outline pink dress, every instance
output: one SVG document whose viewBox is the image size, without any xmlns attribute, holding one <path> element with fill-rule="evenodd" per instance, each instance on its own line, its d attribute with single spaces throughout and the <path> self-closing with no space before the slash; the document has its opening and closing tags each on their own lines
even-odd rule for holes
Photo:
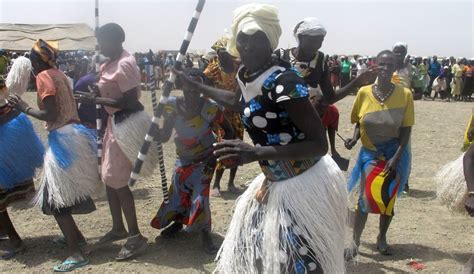
<svg viewBox="0 0 474 274">
<path fill-rule="evenodd" d="M 98 84 L 101 96 L 106 98 L 119 99 L 123 97 L 123 93 L 132 89 L 140 86 L 140 73 L 134 57 L 124 50 L 118 60 L 104 64 L 101 68 L 100 80 Z M 109 114 L 107 126 L 103 140 L 103 147 L 102 181 L 108 186 L 115 189 L 119 189 L 127 186 L 129 177 L 132 170 L 132 164 L 121 149 L 113 135 L 112 126 L 111 115 L 120 110 L 115 108 L 105 107 L 106 112 Z"/>
</svg>

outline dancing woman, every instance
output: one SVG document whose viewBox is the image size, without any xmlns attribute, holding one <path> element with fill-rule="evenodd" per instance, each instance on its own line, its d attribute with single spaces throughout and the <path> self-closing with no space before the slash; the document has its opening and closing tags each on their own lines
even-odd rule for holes
<svg viewBox="0 0 474 274">
<path fill-rule="evenodd" d="M 358 190 L 360 194 L 357 205 L 353 235 L 354 246 L 345 251 L 346 259 L 350 259 L 357 254 L 361 236 L 369 213 L 380 214 L 379 234 L 377 238 L 377 250 L 386 256 L 392 254 L 385 238 L 394 213 L 394 206 L 397 195 L 403 190 L 403 186 L 407 183 L 411 168 L 411 154 L 409 144 L 411 128 L 414 124 L 414 111 L 413 96 L 410 90 L 391 82 L 392 77 L 396 69 L 396 55 L 392 52 L 387 50 L 379 53 L 376 59 L 379 67 L 377 82 L 372 85 L 366 86 L 360 89 L 355 100 L 350 121 L 356 125 L 353 138 L 346 140 L 345 146 L 350 150 L 361 138 L 362 144 L 359 156 L 351 175 L 348 185 L 349 192 L 356 190 L 356 185 L 360 186 Z"/>
<path fill-rule="evenodd" d="M 437 194 L 438 199 L 451 210 L 455 212 L 462 212 L 466 211 L 472 217 L 474 217 L 474 108 L 470 121 L 467 127 L 464 138 L 464 144 L 462 149 L 463 153 L 455 160 L 443 166 L 435 176 L 435 181 L 438 187 Z M 474 265 L 474 256 L 473 254 L 465 265 L 462 273 L 473 273 Z"/>
<path fill-rule="evenodd" d="M 171 136 L 173 127 L 176 131 L 174 138 L 177 156 L 172 184 L 170 188 L 170 203 L 163 203 L 151 223 L 152 227 L 159 229 L 167 227 L 161 234 L 165 237 L 171 237 L 182 229 L 186 225 L 186 231 L 201 231 L 204 251 L 209 254 L 217 253 L 217 248 L 214 244 L 210 235 L 211 229 L 211 214 L 209 202 L 210 185 L 216 165 L 216 161 L 213 153 L 213 144 L 217 141 L 212 131 L 213 127 L 222 127 L 225 134 L 223 138 L 228 139 L 234 136 L 232 126 L 215 102 L 201 96 L 196 92 L 183 88 L 184 97 L 171 97 L 165 108 L 165 115 L 164 126 L 160 133 L 161 142 L 166 142 Z M 197 69 L 186 69 L 186 75 L 194 80 L 203 83 L 207 80 L 204 74 Z"/>
<path fill-rule="evenodd" d="M 281 31 L 276 7 L 264 4 L 248 4 L 235 10 L 231 29 L 232 35 L 226 48 L 230 54 L 241 58 L 242 65 L 237 74 L 239 85 L 235 93 L 210 87 L 194 81 L 181 72 L 177 72 L 180 78 L 193 90 L 198 90 L 226 107 L 240 112 L 242 121 L 254 144 L 250 145 L 240 140 L 227 140 L 216 144 L 214 153 L 219 161 L 230 167 L 258 161 L 263 173 L 256 178 L 238 200 L 228 232 L 218 255 L 217 271 L 226 273 L 313 272 L 344 273 L 344 261 L 343 257 L 346 208 L 346 192 L 343 183 L 344 177 L 334 161 L 327 154 L 328 146 L 323 126 L 308 98 L 308 90 L 303 78 L 286 63 L 274 63 L 273 52 L 277 47 Z"/>
<path fill-rule="evenodd" d="M 238 67 L 236 60 L 226 51 L 226 47 L 228 40 L 226 36 L 213 43 L 215 44 L 211 48 L 217 52 L 217 58 L 211 61 L 204 71 L 204 73 L 211 82 L 214 87 L 230 91 L 234 91 L 237 85 L 236 74 Z M 232 123 L 233 131 L 235 135 L 231 137 L 232 139 L 237 138 L 243 141 L 244 133 L 244 128 L 241 121 L 239 113 L 229 109 L 224 109 L 224 116 Z M 214 183 L 212 187 L 211 195 L 216 197 L 220 196 L 220 184 L 224 171 L 225 167 L 222 163 L 218 163 L 216 167 L 216 174 Z M 228 189 L 231 193 L 238 193 L 239 190 L 235 187 L 234 181 L 237 171 L 237 167 L 230 169 Z M 225 132 L 219 126 L 216 131 L 219 140 L 223 139 Z"/>
<path fill-rule="evenodd" d="M 30 78 L 31 70 L 31 64 L 28 58 L 20 57 L 15 60 L 9 73 L 8 79 L 13 81 L 5 81 L 4 77 L 0 75 L 0 161 L 0 228 L 5 232 L 9 239 L 8 245 L 5 249 L 0 251 L 1 259 L 11 259 L 17 254 L 25 249 L 25 245 L 13 225 L 8 213 L 7 208 L 11 202 L 27 199 L 28 194 L 34 193 L 35 189 L 33 179 L 36 169 L 41 167 L 43 163 L 44 148 L 31 123 L 27 116 L 9 105 L 7 99 L 9 94 L 15 94 L 20 95 L 25 92 Z"/>
<path fill-rule="evenodd" d="M 100 93 L 98 98 L 94 94 L 78 92 L 77 99 L 82 102 L 86 102 L 104 105 L 108 116 L 103 143 L 103 149 L 102 180 L 106 187 L 106 191 L 112 218 L 112 229 L 99 240 L 101 244 L 109 243 L 128 238 L 115 260 L 121 261 L 131 258 L 146 246 L 147 240 L 141 233 L 138 225 L 133 194 L 128 185 L 128 181 L 132 168 L 132 164 L 138 154 L 142 142 L 151 123 L 151 119 L 145 111 L 143 106 L 139 101 L 140 73 L 134 57 L 122 48 L 122 44 L 125 40 L 125 33 L 119 25 L 114 23 L 110 23 L 100 27 L 96 35 L 100 48 L 101 54 L 110 59 L 101 66 L 98 86 Z M 157 162 L 157 148 L 154 144 L 143 169 L 145 176 L 151 174 Z M 127 222 L 128 232 L 125 228 L 122 216 L 122 211 Z"/>
<path fill-rule="evenodd" d="M 97 163 L 95 141 L 95 134 L 90 130 L 79 124 L 79 120 L 76 105 L 70 85 L 66 76 L 55 67 L 58 50 L 55 45 L 39 39 L 33 46 L 30 56 L 38 90 L 38 110 L 30 107 L 17 96 L 10 97 L 9 102 L 17 109 L 35 118 L 46 122 L 49 147 L 45 154 L 43 175 L 40 188 L 35 198 L 35 203 L 42 208 L 43 213 L 54 216 L 65 238 L 65 242 L 68 247 L 68 258 L 61 264 L 54 267 L 54 271 L 67 272 L 86 265 L 90 262 L 85 258 L 80 248 L 85 242 L 84 237 L 79 230 L 71 214 L 86 214 L 95 210 L 95 206 L 90 196 L 97 190 L 99 179 L 97 169 Z"/>
</svg>

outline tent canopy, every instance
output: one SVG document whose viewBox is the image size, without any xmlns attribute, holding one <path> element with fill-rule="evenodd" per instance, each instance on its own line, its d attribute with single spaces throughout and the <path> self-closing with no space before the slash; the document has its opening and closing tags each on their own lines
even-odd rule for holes
<svg viewBox="0 0 474 274">
<path fill-rule="evenodd" d="M 94 50 L 96 42 L 93 29 L 86 24 L 80 23 L 82 24 L 0 24 L 0 49 L 22 51 L 29 51 L 36 40 L 40 38 L 47 41 L 54 41 L 58 42 L 59 50 L 63 51 L 80 50 Z"/>
</svg>

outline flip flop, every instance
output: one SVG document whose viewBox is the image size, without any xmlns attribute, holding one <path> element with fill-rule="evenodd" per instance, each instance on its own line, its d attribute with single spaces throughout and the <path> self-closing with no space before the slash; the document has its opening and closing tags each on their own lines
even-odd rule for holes
<svg viewBox="0 0 474 274">
<path fill-rule="evenodd" d="M 135 256 L 146 247 L 147 243 L 147 238 L 140 235 L 141 239 L 137 242 L 132 244 L 128 243 L 125 243 L 118 255 L 115 259 L 117 261 L 123 261 L 131 258 Z M 130 237 L 128 239 L 132 238 L 134 237 Z"/>
<path fill-rule="evenodd" d="M 3 260 L 9 260 L 13 258 L 18 254 L 21 253 L 26 250 L 26 246 L 23 244 L 20 245 L 20 246 L 14 249 L 10 250 L 5 250 L 0 252 L 0 259 Z"/>
<path fill-rule="evenodd" d="M 390 247 L 387 244 L 385 247 L 381 247 L 379 243 L 377 243 L 377 249 L 381 255 L 388 256 L 394 255 L 393 254 L 393 253 Z"/>
<path fill-rule="evenodd" d="M 60 236 L 58 237 L 53 239 L 52 242 L 58 245 L 63 246 L 67 246 L 67 244 L 66 240 L 64 236 Z M 87 241 L 85 239 L 82 241 L 78 242 L 78 246 L 81 247 L 83 247 L 87 245 Z"/>
<path fill-rule="evenodd" d="M 81 267 L 85 266 L 89 264 L 89 260 L 85 259 L 83 261 L 77 262 L 79 261 L 69 260 L 67 259 L 59 265 L 53 267 L 54 272 L 69 272 Z"/>
<path fill-rule="evenodd" d="M 221 197 L 221 194 L 219 189 L 215 188 L 213 188 L 210 193 L 211 197 Z"/>
<path fill-rule="evenodd" d="M 118 235 L 112 232 L 107 232 L 98 242 L 99 245 L 111 243 L 121 240 L 126 239 L 128 235 L 129 234 L 125 232 L 124 234 L 120 235 Z"/>
</svg>

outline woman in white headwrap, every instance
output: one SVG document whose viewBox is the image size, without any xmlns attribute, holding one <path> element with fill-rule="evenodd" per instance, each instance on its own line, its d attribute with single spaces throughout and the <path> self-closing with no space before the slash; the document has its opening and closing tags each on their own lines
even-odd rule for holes
<svg viewBox="0 0 474 274">
<path fill-rule="evenodd" d="M 285 61 L 290 62 L 293 67 L 302 75 L 309 87 L 310 91 L 310 97 L 315 96 L 315 91 L 319 86 L 324 96 L 324 100 L 326 104 L 332 104 L 348 95 L 369 82 L 368 77 L 375 74 L 371 73 L 363 74 L 356 78 L 347 85 L 341 88 L 335 92 L 331 83 L 329 69 L 326 62 L 324 62 L 324 53 L 319 50 L 321 47 L 327 32 L 323 24 L 316 17 L 310 17 L 302 20 L 295 27 L 293 33 L 297 42 L 297 47 L 291 48 L 285 50 L 281 49 L 275 52 Z"/>
<path fill-rule="evenodd" d="M 309 93 L 303 78 L 286 63 L 272 57 L 272 52 L 276 49 L 281 32 L 276 7 L 264 4 L 250 4 L 238 8 L 234 13 L 231 38 L 228 44 L 228 52 L 241 58 L 242 65 L 237 74 L 238 85 L 236 93 L 210 87 L 192 81 L 181 72 L 176 73 L 191 90 L 197 90 L 221 104 L 240 113 L 243 123 L 253 142 L 253 146 L 238 140 L 226 140 L 216 144 L 214 154 L 227 168 L 258 161 L 262 172 L 238 199 L 229 229 L 218 255 L 217 273 L 341 273 L 345 272 L 343 259 L 346 208 L 346 193 L 343 175 L 332 158 L 326 155 L 328 146 L 321 120 L 308 99 Z"/>
<path fill-rule="evenodd" d="M 325 110 L 335 108 L 332 104 L 348 95 L 357 91 L 360 87 L 369 83 L 372 72 L 363 73 L 346 85 L 335 92 L 331 83 L 329 67 L 325 61 L 324 53 L 319 50 L 321 47 L 327 32 L 322 23 L 316 17 L 310 17 L 302 20 L 295 27 L 293 33 L 297 42 L 297 47 L 290 48 L 285 50 L 281 49 L 275 52 L 283 60 L 290 63 L 301 75 L 308 86 L 310 95 L 310 99 L 315 108 L 325 114 Z M 332 156 L 339 156 L 335 148 L 335 141 L 334 143 L 335 134 L 331 133 L 330 138 Z M 323 97 L 317 98 L 316 94 L 318 89 L 322 91 Z"/>
</svg>

